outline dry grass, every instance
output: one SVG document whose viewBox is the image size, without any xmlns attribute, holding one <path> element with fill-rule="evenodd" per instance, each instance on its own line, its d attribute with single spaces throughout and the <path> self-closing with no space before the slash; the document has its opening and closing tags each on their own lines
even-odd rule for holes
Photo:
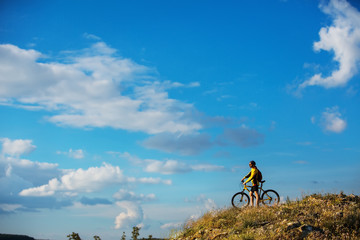
<svg viewBox="0 0 360 240">
<path fill-rule="evenodd" d="M 360 200 L 359 196 L 351 195 L 347 196 L 342 193 L 338 195 L 334 194 L 327 194 L 325 195 L 317 194 L 306 196 L 301 200 L 295 201 L 287 201 L 286 203 L 272 207 L 263 206 L 258 208 L 247 207 L 239 210 L 232 208 L 223 209 L 207 213 L 197 220 L 185 223 L 183 229 L 175 234 L 169 239 L 176 240 L 188 240 L 203 239 L 210 240 L 215 239 L 242 240 L 259 239 L 360 239 Z"/>
</svg>

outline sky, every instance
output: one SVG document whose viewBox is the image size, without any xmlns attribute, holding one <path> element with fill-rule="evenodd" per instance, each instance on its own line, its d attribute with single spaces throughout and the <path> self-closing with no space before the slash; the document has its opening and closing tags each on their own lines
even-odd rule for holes
<svg viewBox="0 0 360 240">
<path fill-rule="evenodd" d="M 0 0 L 0 233 L 24 234 L 40 239 L 59 240 L 76 231 L 85 240 L 97 235 L 108 240 L 119 239 L 123 232 L 130 238 L 133 225 L 141 227 L 140 237 L 165 237 L 189 220 L 198 218 L 207 211 L 230 207 L 232 195 L 240 190 L 240 181 L 249 171 L 248 161 L 255 160 L 265 180 L 264 189 L 275 189 L 284 201 L 287 197 L 294 199 L 313 193 L 333 193 L 360 194 L 359 178 L 360 162 L 360 74 L 360 2 L 340 0 L 322 1 L 307 0 L 207 1 L 146 0 L 126 1 L 42 1 Z"/>
</svg>

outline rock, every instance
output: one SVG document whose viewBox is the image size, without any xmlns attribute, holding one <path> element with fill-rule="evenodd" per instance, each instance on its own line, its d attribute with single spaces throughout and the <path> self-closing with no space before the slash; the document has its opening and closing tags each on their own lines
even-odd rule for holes
<svg viewBox="0 0 360 240">
<path fill-rule="evenodd" d="M 310 225 L 304 224 L 306 225 L 302 225 L 299 229 L 302 234 L 302 238 L 304 238 L 311 233 L 311 232 L 316 231 L 320 233 L 324 233 L 325 232 L 321 229 Z"/>
<path fill-rule="evenodd" d="M 223 231 L 224 230 L 218 229 L 213 229 L 211 232 L 210 237 L 209 235 L 209 239 L 213 240 L 214 239 L 220 239 L 224 236 L 228 235 L 228 233 Z"/>
<path fill-rule="evenodd" d="M 269 221 L 262 221 L 264 222 L 260 222 L 256 225 L 260 226 L 264 226 L 270 223 Z"/>
<path fill-rule="evenodd" d="M 291 222 L 287 224 L 287 229 L 285 230 L 289 230 L 300 227 L 301 225 L 301 223 L 299 222 Z"/>
<path fill-rule="evenodd" d="M 313 226 L 309 225 L 303 225 L 300 227 L 300 231 L 303 232 L 309 232 L 313 231 Z"/>
</svg>

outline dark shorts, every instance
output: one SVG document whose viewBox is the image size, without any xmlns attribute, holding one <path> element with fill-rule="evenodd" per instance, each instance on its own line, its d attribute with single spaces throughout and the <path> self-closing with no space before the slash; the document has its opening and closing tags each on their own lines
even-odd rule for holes
<svg viewBox="0 0 360 240">
<path fill-rule="evenodd" d="M 257 192 L 258 190 L 258 185 L 254 185 L 253 187 L 252 185 L 250 192 Z"/>
</svg>

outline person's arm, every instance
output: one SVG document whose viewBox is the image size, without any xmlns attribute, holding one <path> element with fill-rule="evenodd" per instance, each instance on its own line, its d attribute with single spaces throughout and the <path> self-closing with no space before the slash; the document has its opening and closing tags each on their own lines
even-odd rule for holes
<svg viewBox="0 0 360 240">
<path fill-rule="evenodd" d="M 247 176 L 250 175 L 250 177 L 248 177 L 248 179 L 243 183 L 245 184 L 253 179 L 255 176 L 256 171 L 254 171 L 253 168 Z"/>
<path fill-rule="evenodd" d="M 251 175 L 251 170 L 246 176 L 245 175 L 241 181 L 243 182 L 244 180 L 245 179 L 250 177 Z"/>
</svg>

